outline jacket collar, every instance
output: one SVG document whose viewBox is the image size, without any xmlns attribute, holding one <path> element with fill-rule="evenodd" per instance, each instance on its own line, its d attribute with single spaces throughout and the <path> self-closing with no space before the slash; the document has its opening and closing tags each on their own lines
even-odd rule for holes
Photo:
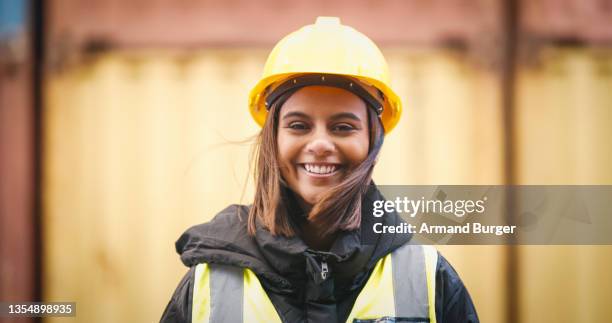
<svg viewBox="0 0 612 323">
<path fill-rule="evenodd" d="M 249 268 L 261 277 L 268 287 L 279 292 L 293 292 L 300 288 L 307 281 L 320 280 L 320 266 L 322 260 L 328 262 L 331 270 L 330 275 L 338 286 L 350 291 L 362 286 L 368 273 L 374 266 L 378 260 L 410 240 L 411 235 L 377 235 L 370 241 L 361 241 L 365 233 L 372 228 L 374 221 L 382 221 L 388 225 L 396 225 L 403 221 L 396 213 L 388 214 L 381 218 L 373 218 L 372 213 L 373 200 L 385 199 L 374 185 L 370 185 L 362 203 L 361 230 L 341 231 L 329 251 L 318 251 L 310 249 L 297 235 L 291 238 L 273 235 L 258 222 L 256 226 L 256 233 L 254 237 L 247 235 L 246 220 L 249 209 L 245 206 L 232 206 L 221 212 L 210 222 L 195 226 L 186 231 L 176 243 L 176 248 L 184 263 L 189 267 L 202 262 L 230 265 Z M 293 207 L 291 214 L 300 216 Z"/>
</svg>

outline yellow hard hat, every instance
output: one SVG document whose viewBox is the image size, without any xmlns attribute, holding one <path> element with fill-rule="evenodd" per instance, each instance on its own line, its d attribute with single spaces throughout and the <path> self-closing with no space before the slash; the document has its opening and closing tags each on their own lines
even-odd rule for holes
<svg viewBox="0 0 612 323">
<path fill-rule="evenodd" d="M 402 111 L 401 100 L 391 88 L 388 65 L 384 57 L 376 44 L 363 34 L 348 26 L 342 25 L 338 17 L 318 17 L 315 24 L 306 26 L 286 36 L 278 42 L 269 55 L 265 65 L 262 77 L 250 92 L 249 99 L 249 109 L 254 120 L 262 127 L 265 122 L 268 110 L 266 104 L 268 95 L 288 80 L 295 82 L 294 77 L 315 74 L 320 74 L 325 81 L 325 75 L 339 75 L 358 82 L 370 94 L 369 88 L 375 88 L 383 96 L 380 100 L 380 116 L 385 132 L 389 133 L 395 126 L 399 120 Z M 351 89 L 354 83 L 350 83 Z"/>
</svg>

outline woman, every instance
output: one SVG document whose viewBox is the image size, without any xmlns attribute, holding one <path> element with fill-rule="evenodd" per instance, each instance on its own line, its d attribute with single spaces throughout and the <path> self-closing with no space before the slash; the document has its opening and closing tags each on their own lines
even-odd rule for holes
<svg viewBox="0 0 612 323">
<path fill-rule="evenodd" d="M 383 198 L 371 181 L 371 175 L 385 136 L 397 123 L 401 110 L 400 100 L 390 88 L 386 61 L 375 44 L 354 29 L 340 24 L 339 19 L 322 17 L 313 25 L 306 26 L 281 40 L 269 56 L 262 79 L 251 92 L 250 104 L 251 114 L 262 127 L 257 144 L 255 200 L 251 206 L 233 205 L 221 212 L 211 222 L 191 227 L 175 243 L 182 260 L 190 269 L 178 286 L 162 317 L 163 322 L 462 322 L 479 322 L 468 292 L 449 263 L 432 248 L 409 244 L 410 235 L 373 235 L 371 229 L 375 221 L 384 221 L 384 225 L 396 225 L 403 221 L 395 212 L 380 218 L 372 218 L 372 202 Z"/>
</svg>

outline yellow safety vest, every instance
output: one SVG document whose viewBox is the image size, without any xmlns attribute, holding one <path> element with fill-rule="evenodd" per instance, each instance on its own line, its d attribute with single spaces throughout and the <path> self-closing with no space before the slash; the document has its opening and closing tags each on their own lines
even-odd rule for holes
<svg viewBox="0 0 612 323">
<path fill-rule="evenodd" d="M 357 298 L 347 321 L 363 323 L 372 322 L 385 322 L 385 319 L 399 318 L 412 322 L 436 322 L 435 309 L 435 278 L 437 259 L 437 250 L 430 246 L 425 246 L 406 244 L 378 261 L 369 279 Z M 208 322 L 212 323 L 239 322 L 282 322 L 280 318 L 257 277 L 251 270 L 230 266 L 206 264 L 197 264 L 195 271 L 192 305 L 192 322 Z"/>
</svg>

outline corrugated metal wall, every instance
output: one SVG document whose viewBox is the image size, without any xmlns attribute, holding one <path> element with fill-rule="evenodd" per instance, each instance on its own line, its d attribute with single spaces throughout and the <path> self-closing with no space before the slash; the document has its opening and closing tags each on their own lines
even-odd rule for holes
<svg viewBox="0 0 612 323">
<path fill-rule="evenodd" d="M 126 321 L 152 321 L 158 319 L 176 284 L 186 269 L 180 263 L 171 244 L 187 226 L 206 221 L 225 206 L 240 201 L 248 171 L 250 143 L 237 143 L 255 135 L 258 129 L 250 118 L 246 108 L 247 93 L 258 77 L 266 55 L 264 51 L 246 50 L 208 51 L 186 54 L 152 53 L 116 53 L 101 56 L 89 63 L 52 75 L 46 89 L 45 148 L 45 298 L 49 300 L 69 299 L 78 301 L 79 320 L 90 322 Z M 473 69 L 456 53 L 442 51 L 412 52 L 395 49 L 387 53 L 398 91 L 406 102 L 406 112 L 400 125 L 387 139 L 374 179 L 380 184 L 475 184 L 501 184 L 502 174 L 499 92 L 493 74 Z M 492 291 L 489 286 L 504 286 L 504 248 L 484 246 L 467 248 L 447 247 L 441 248 L 462 275 L 479 307 L 483 321 L 504 322 L 504 287 Z M 253 190 L 248 184 L 242 202 L 248 204 Z"/>
<path fill-rule="evenodd" d="M 517 154 L 518 182 L 525 184 L 612 184 L 612 148 L 610 142 L 612 135 L 612 50 L 561 49 L 547 48 L 540 53 L 540 63 L 537 67 L 526 69 L 520 75 L 517 92 Z"/>
<path fill-rule="evenodd" d="M 612 75 L 612 50 L 546 48 L 541 52 L 540 64 L 533 68 L 525 68 L 519 75 L 517 94 L 516 164 L 519 184 L 551 184 L 574 185 L 583 184 L 612 185 Z M 612 309 L 609 305 L 612 294 L 612 246 L 521 246 L 519 250 L 519 294 L 521 322 L 608 322 L 612 316 Z"/>
<path fill-rule="evenodd" d="M 46 196 L 45 247 L 45 295 L 47 299 L 69 299 L 78 301 L 80 322 L 153 321 L 157 319 L 184 269 L 174 252 L 172 243 L 187 226 L 203 222 L 230 203 L 239 201 L 247 173 L 249 146 L 230 143 L 248 137 L 257 131 L 244 108 L 244 96 L 261 63 L 262 53 L 206 52 L 182 57 L 161 54 L 117 55 L 104 56 L 87 65 L 54 76 L 48 83 L 47 94 L 45 185 Z"/>
</svg>

